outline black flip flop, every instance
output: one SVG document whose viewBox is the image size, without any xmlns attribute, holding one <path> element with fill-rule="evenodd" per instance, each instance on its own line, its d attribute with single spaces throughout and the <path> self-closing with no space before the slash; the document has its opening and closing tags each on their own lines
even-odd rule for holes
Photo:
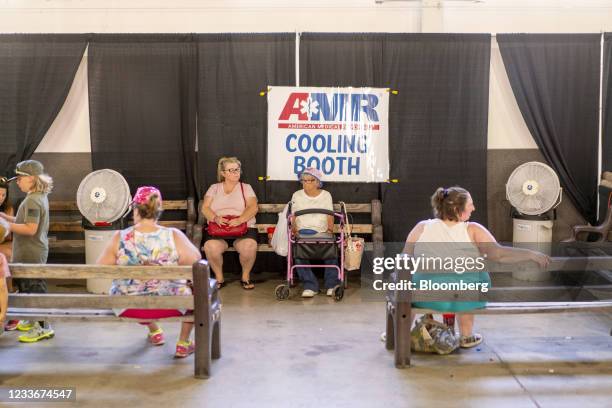
<svg viewBox="0 0 612 408">
<path fill-rule="evenodd" d="M 253 290 L 254 288 L 254 287 L 253 283 L 249 280 L 246 281 L 240 280 L 240 283 L 243 289 L 246 290 Z M 251 286 L 253 287 L 248 287 Z"/>
</svg>

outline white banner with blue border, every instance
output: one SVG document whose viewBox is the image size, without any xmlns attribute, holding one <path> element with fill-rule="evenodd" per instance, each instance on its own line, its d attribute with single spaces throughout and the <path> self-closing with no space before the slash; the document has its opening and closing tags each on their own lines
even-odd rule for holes
<svg viewBox="0 0 612 408">
<path fill-rule="evenodd" d="M 268 140 L 267 173 L 270 180 L 295 180 L 298 174 L 305 168 L 314 167 L 322 171 L 326 181 L 356 182 L 386 182 L 389 178 L 388 117 L 389 99 L 388 89 L 376 88 L 287 87 L 281 86 L 273 86 L 268 88 Z"/>
</svg>

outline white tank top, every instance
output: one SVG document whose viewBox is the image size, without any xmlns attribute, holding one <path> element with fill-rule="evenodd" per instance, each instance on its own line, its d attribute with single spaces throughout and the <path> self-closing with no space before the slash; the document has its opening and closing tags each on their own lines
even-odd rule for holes
<svg viewBox="0 0 612 408">
<path fill-rule="evenodd" d="M 476 257 L 480 256 L 480 252 L 476 246 L 472 241 L 468 233 L 468 222 L 461 222 L 451 226 L 446 225 L 441 219 L 430 219 L 425 222 L 423 232 L 415 244 L 414 252 L 414 256 L 439 257 Z"/>
</svg>

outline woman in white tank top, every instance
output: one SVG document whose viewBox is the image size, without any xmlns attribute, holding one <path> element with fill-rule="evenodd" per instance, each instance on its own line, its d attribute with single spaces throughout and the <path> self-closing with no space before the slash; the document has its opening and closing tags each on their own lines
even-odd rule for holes
<svg viewBox="0 0 612 408">
<path fill-rule="evenodd" d="M 468 221 L 475 208 L 471 196 L 467 190 L 457 186 L 448 188 L 438 188 L 431 198 L 431 202 L 435 218 L 419 222 L 408 235 L 404 252 L 411 256 L 426 259 L 459 259 L 488 260 L 505 263 L 516 263 L 530 260 L 536 262 L 542 267 L 546 267 L 550 261 L 549 257 L 541 253 L 524 249 L 505 247 L 499 245 L 491 233 L 480 224 Z M 482 342 L 482 335 L 473 332 L 474 314 L 460 314 L 461 312 L 486 307 L 486 301 L 449 301 L 413 302 L 414 307 L 431 309 L 446 312 L 459 312 L 458 319 L 461 336 L 461 348 L 473 347 Z M 456 263 L 454 274 L 445 268 L 446 273 L 440 273 L 439 264 L 431 263 L 437 266 L 421 273 L 415 273 L 412 278 L 417 288 L 422 280 L 439 283 L 447 283 L 463 281 L 467 284 L 472 283 L 491 287 L 490 276 L 481 268 L 458 268 Z"/>
</svg>

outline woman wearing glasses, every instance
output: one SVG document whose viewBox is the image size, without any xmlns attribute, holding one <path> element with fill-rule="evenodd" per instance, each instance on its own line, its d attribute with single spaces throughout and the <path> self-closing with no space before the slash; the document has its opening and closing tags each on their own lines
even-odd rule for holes
<svg viewBox="0 0 612 408">
<path fill-rule="evenodd" d="M 310 209 L 324 209 L 333 211 L 333 203 L 331 193 L 321 189 L 323 184 L 322 179 L 322 174 L 317 168 L 307 168 L 299 174 L 299 179 L 302 184 L 303 189 L 295 192 L 292 197 L 292 212 Z M 311 235 L 321 233 L 333 234 L 334 219 L 332 215 L 318 214 L 307 214 L 296 217 L 292 224 L 292 234 Z M 302 281 L 304 289 L 302 293 L 302 298 L 313 298 L 319 291 L 319 284 L 311 268 L 296 268 L 299 277 Z M 324 277 L 324 283 L 327 296 L 333 296 L 333 288 L 340 283 L 337 272 L 334 268 L 325 268 Z M 310 260 L 295 258 L 295 264 L 313 264 Z M 326 264 L 336 264 L 336 259 L 322 261 Z"/>
<path fill-rule="evenodd" d="M 255 288 L 250 279 L 250 274 L 256 258 L 257 250 L 257 232 L 255 216 L 258 210 L 257 199 L 253 189 L 249 184 L 240 182 L 241 170 L 241 162 L 235 157 L 223 157 L 218 161 L 217 174 L 218 183 L 212 185 L 205 194 L 202 207 L 202 213 L 208 222 L 213 222 L 222 227 L 226 226 L 235 227 L 246 222 L 248 228 L 246 234 L 240 236 L 223 238 L 211 236 L 206 233 L 203 249 L 217 281 L 218 289 L 226 285 L 223 272 L 223 253 L 232 245 L 239 254 L 240 263 L 242 267 L 241 283 L 242 289 L 249 290 Z"/>
</svg>

